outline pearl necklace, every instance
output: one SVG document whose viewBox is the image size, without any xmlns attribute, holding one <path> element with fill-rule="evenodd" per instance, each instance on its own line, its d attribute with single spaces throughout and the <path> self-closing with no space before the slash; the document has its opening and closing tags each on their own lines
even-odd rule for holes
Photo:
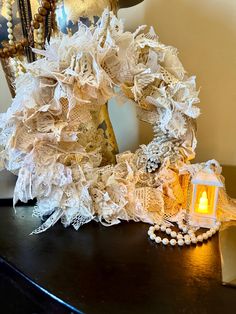
<svg viewBox="0 0 236 314">
<path fill-rule="evenodd" d="M 7 31 L 9 42 L 9 47 L 11 48 L 5 48 L 5 51 L 3 51 L 7 53 L 8 56 L 8 53 L 17 53 L 17 50 L 15 46 L 14 48 L 13 33 L 13 26 L 12 22 L 13 18 L 12 13 L 12 0 L 6 0 L 6 9 L 7 17 L 6 15 L 7 23 Z M 21 62 L 15 58 L 14 62 L 15 70 L 15 76 L 18 77 L 21 72 L 22 74 L 22 69 Z M 19 46 L 18 48 L 22 49 L 23 48 Z"/>
<path fill-rule="evenodd" d="M 14 44 L 13 27 L 12 0 L 6 0 L 6 15 L 7 23 L 8 45 L 3 46 L 5 47 L 0 49 L 0 58 L 6 58 L 18 56 L 23 55 L 26 47 L 33 46 L 36 44 L 37 48 L 41 49 L 44 47 L 45 39 L 44 37 L 46 36 L 44 28 L 44 23 L 47 17 L 48 17 L 50 13 L 54 20 L 54 11 L 56 7 L 56 0 L 42 0 L 41 5 L 38 9 L 38 13 L 35 14 L 33 19 L 31 22 L 31 30 L 30 25 L 26 25 L 26 34 L 23 34 L 25 38 Z M 19 6 L 19 10 L 24 10 L 25 6 L 23 5 L 25 4 L 20 2 Z M 21 17 L 22 23 L 23 25 L 23 21 Z M 29 40 L 26 39 L 27 36 Z"/>
<path fill-rule="evenodd" d="M 13 32 L 12 15 L 12 7 L 11 0 L 6 0 L 6 10 L 7 16 L 6 14 L 7 24 L 7 30 L 9 42 L 10 45 L 13 45 L 14 44 L 13 39 Z"/>
<path fill-rule="evenodd" d="M 173 246 L 177 244 L 180 246 L 193 244 L 202 243 L 203 241 L 207 241 L 210 238 L 219 230 L 220 226 L 220 222 L 216 222 L 215 226 L 211 228 L 207 231 L 206 232 L 199 235 L 196 235 L 194 230 L 190 228 L 185 224 L 182 222 L 183 223 L 178 223 L 178 228 L 183 232 L 178 232 L 172 231 L 170 227 L 169 227 L 165 224 L 157 224 L 149 228 L 148 232 L 149 238 L 159 244 L 160 242 L 164 245 L 168 245 L 169 244 Z M 160 231 L 164 232 L 171 237 L 171 241 L 167 238 L 163 238 L 163 240 L 160 236 L 156 236 L 155 231 Z"/>
<path fill-rule="evenodd" d="M 4 48 L 1 48 L 0 51 L 0 58 L 7 58 L 12 57 L 23 52 L 25 47 L 29 44 L 28 43 L 26 39 L 23 39 L 18 42 L 14 43 L 13 38 L 13 26 L 12 22 L 13 18 L 12 13 L 12 0 L 6 0 L 6 10 L 7 28 L 8 40 L 8 44 L 4 44 Z"/>
</svg>

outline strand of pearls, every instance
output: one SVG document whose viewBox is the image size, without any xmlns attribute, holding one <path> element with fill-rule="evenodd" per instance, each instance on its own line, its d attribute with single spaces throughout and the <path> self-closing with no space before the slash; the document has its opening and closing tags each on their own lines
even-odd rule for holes
<svg viewBox="0 0 236 314">
<path fill-rule="evenodd" d="M 18 63 L 16 58 L 13 59 L 14 69 L 15 77 L 16 79 L 19 75 Z"/>
<path fill-rule="evenodd" d="M 54 12 L 56 8 L 56 1 L 50 0 L 42 0 L 41 5 L 38 9 L 38 13 L 35 14 L 33 19 L 31 22 L 32 27 L 31 34 L 35 29 L 37 31 L 31 40 L 29 38 L 29 32 L 27 38 L 28 36 L 29 41 L 25 38 L 19 41 L 14 43 L 13 26 L 13 17 L 12 8 L 13 0 L 6 0 L 6 13 L 7 25 L 8 45 L 4 44 L 4 48 L 0 48 L 0 58 L 6 58 L 18 56 L 24 54 L 24 48 L 34 43 L 34 38 L 36 35 L 36 45 L 38 49 L 43 49 L 44 45 L 44 31 L 45 33 L 44 24 L 45 20 L 50 13 L 54 16 Z M 24 1 L 20 1 L 19 6 L 19 10 L 27 11 L 27 7 L 25 10 L 25 5 Z M 24 24 L 25 22 L 28 30 L 27 20 L 21 23 Z M 21 70 L 21 67 L 18 68 Z"/>
<path fill-rule="evenodd" d="M 40 26 L 36 31 L 35 41 L 38 49 L 42 49 L 43 48 L 44 40 L 44 34 L 43 23 L 40 23 Z"/>
<path fill-rule="evenodd" d="M 6 55 L 11 56 L 12 56 L 17 53 L 17 50 L 21 50 L 21 48 L 23 48 L 24 43 L 19 43 L 15 45 L 14 42 L 13 29 L 13 25 L 12 20 L 13 22 L 12 4 L 12 0 L 6 0 L 6 11 L 7 27 L 7 31 L 9 43 L 9 48 L 5 48 L 5 51 Z M 13 63 L 14 61 L 15 73 L 15 77 L 17 77 L 21 74 L 23 73 L 22 69 L 21 61 L 16 57 L 15 57 Z"/>
<path fill-rule="evenodd" d="M 21 62 L 18 58 L 15 58 L 14 62 L 15 72 L 15 77 L 20 77 L 18 76 L 24 73 L 23 69 L 24 69 Z"/>
<path fill-rule="evenodd" d="M 201 243 L 204 241 L 206 241 L 210 238 L 219 230 L 220 226 L 220 222 L 216 222 L 215 226 L 211 228 L 207 231 L 199 235 L 196 235 L 195 231 L 182 222 L 178 224 L 178 228 L 183 232 L 178 232 L 178 233 L 174 231 L 169 227 L 164 224 L 158 225 L 157 223 L 155 226 L 151 226 L 148 231 L 148 234 L 151 240 L 155 241 L 157 244 L 162 243 L 163 245 L 167 245 L 169 244 L 173 246 L 178 245 L 180 246 Z M 165 232 L 169 237 L 170 235 L 171 239 L 166 238 L 161 238 L 160 236 L 156 236 L 155 232 L 160 231 Z"/>
<path fill-rule="evenodd" d="M 6 12 L 7 16 L 6 14 L 7 24 L 7 30 L 9 42 L 10 45 L 13 45 L 14 44 L 13 37 L 13 29 L 12 18 L 13 20 L 12 13 L 12 0 L 6 0 Z"/>
<path fill-rule="evenodd" d="M 12 4 L 12 0 L 6 0 L 6 12 L 7 26 L 8 44 L 3 44 L 4 48 L 0 48 L 0 58 L 6 58 L 13 57 L 23 52 L 25 47 L 29 44 L 28 43 L 26 39 L 23 39 L 18 42 L 14 43 L 13 28 L 13 21 Z"/>
</svg>

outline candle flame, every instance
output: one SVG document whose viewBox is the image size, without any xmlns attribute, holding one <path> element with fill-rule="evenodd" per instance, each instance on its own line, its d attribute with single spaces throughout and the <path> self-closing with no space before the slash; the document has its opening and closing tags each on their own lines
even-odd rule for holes
<svg viewBox="0 0 236 314">
<path fill-rule="evenodd" d="M 198 210 L 196 210 L 200 213 L 208 213 L 208 200 L 206 191 L 203 191 L 200 198 L 199 203 Z"/>
</svg>

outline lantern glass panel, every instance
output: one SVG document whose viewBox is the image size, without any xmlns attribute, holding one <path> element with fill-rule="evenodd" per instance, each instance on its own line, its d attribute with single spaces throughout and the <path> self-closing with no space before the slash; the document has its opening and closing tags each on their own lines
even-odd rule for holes
<svg viewBox="0 0 236 314">
<path fill-rule="evenodd" d="M 195 213 L 199 214 L 203 214 L 210 215 L 214 214 L 214 207 L 215 193 L 215 189 L 217 189 L 213 186 L 205 185 L 197 185 L 196 188 L 196 196 L 194 208 Z"/>
</svg>

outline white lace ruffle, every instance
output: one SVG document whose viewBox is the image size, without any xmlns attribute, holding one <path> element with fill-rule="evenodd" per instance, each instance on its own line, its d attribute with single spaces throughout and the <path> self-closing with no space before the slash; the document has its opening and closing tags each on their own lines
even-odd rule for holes
<svg viewBox="0 0 236 314">
<path fill-rule="evenodd" d="M 97 26 L 89 28 L 79 22 L 78 32 L 72 36 L 62 35 L 57 38 L 53 38 L 44 51 L 34 50 L 44 57 L 32 63 L 25 65 L 26 73 L 21 75 L 16 82 L 16 96 L 7 112 L 0 115 L 0 144 L 5 147 L 0 156 L 0 168 L 6 168 L 18 175 L 14 196 L 14 204 L 19 200 L 26 202 L 30 199 L 37 198 L 37 205 L 34 210 L 34 215 L 46 220 L 34 233 L 45 231 L 60 219 L 65 227 L 72 225 L 76 229 L 94 219 L 106 225 L 118 224 L 122 219 L 154 223 L 176 215 L 186 201 L 181 183 L 179 169 L 188 169 L 189 160 L 194 159 L 196 143 L 194 120 L 199 116 L 199 108 L 195 106 L 199 101 L 195 83 L 195 77 L 188 77 L 179 59 L 175 48 L 162 44 L 152 28 L 145 33 L 145 26 L 141 26 L 133 33 L 124 31 L 123 23 L 114 16 L 112 12 L 105 10 Z M 139 118 L 153 125 L 154 139 L 147 145 L 143 145 L 134 153 L 127 152 L 117 156 L 117 164 L 107 166 L 105 153 L 108 145 L 103 130 L 97 128 L 93 121 L 103 104 L 117 94 L 117 88 L 121 89 L 119 98 L 134 101 L 137 105 Z"/>
</svg>

